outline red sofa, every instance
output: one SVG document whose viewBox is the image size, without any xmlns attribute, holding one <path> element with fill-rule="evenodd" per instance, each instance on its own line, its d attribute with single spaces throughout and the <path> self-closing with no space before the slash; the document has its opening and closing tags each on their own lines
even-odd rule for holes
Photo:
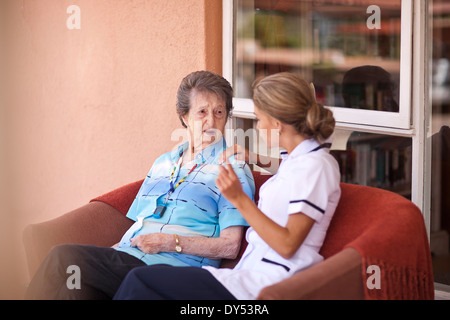
<svg viewBox="0 0 450 320">
<path fill-rule="evenodd" d="M 423 299 L 434 299 L 434 291 L 431 258 L 426 230 L 421 212 L 414 204 L 399 195 L 379 189 L 342 183 L 342 195 L 321 251 L 324 261 L 285 280 L 262 290 L 258 299 Z M 92 200 L 84 206 L 52 220 L 27 226 L 24 231 L 23 238 L 31 277 L 40 263 L 54 245 L 65 243 L 74 243 L 110 246 L 117 242 L 132 223 L 125 215 L 139 189 L 143 181 L 138 181 L 119 188 Z M 257 188 L 256 201 L 259 188 L 270 176 L 254 172 L 255 183 Z M 237 263 L 238 259 L 232 260 L 223 260 L 221 267 L 232 267 Z M 241 249 L 241 255 L 246 246 L 245 239 Z M 371 266 L 379 267 L 374 270 Z"/>
</svg>

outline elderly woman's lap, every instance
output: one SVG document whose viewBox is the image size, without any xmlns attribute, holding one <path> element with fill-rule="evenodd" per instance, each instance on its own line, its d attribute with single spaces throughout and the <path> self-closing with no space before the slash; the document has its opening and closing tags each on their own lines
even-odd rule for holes
<svg viewBox="0 0 450 320">
<path fill-rule="evenodd" d="M 176 300 L 235 300 L 235 297 L 227 290 L 205 269 L 194 267 L 175 267 L 167 265 L 155 265 L 135 268 L 128 273 L 121 285 L 114 298 L 120 300 L 161 300 L 165 299 Z"/>
</svg>

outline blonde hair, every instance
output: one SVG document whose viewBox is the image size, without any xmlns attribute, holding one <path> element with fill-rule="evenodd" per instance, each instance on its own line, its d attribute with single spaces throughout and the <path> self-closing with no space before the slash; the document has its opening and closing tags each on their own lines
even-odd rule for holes
<svg viewBox="0 0 450 320">
<path fill-rule="evenodd" d="M 299 76 L 295 74 L 286 72 L 281 72 L 255 81 L 253 85 L 253 99 L 255 104 L 259 109 L 285 124 L 291 125 L 302 135 L 307 138 L 313 138 L 319 141 L 325 140 L 331 136 L 334 130 L 335 124 L 335 120 L 331 111 L 316 101 L 314 87 Z"/>
</svg>

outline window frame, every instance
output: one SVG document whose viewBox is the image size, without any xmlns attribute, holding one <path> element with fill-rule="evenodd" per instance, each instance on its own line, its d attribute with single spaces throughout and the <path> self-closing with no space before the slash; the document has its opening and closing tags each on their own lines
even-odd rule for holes
<svg viewBox="0 0 450 320">
<path fill-rule="evenodd" d="M 325 106 L 333 111 L 337 123 L 337 127 L 347 128 L 354 125 L 365 127 L 381 132 L 386 132 L 384 128 L 388 128 L 388 131 L 411 135 L 413 126 L 411 102 L 412 94 L 413 25 L 414 13 L 414 0 L 402 0 L 401 5 L 401 43 L 400 62 L 399 113 L 369 110 L 354 109 L 331 106 Z M 236 0 L 223 0 L 223 76 L 233 84 L 234 52 L 234 18 L 236 15 L 237 9 L 234 4 Z M 253 111 L 254 107 L 252 99 L 234 98 L 233 103 L 234 107 L 233 114 L 236 117 L 249 118 L 254 119 Z"/>
<path fill-rule="evenodd" d="M 401 106 L 409 108 L 409 115 L 405 116 L 392 126 L 380 125 L 376 123 L 360 121 L 356 123 L 341 121 L 337 121 L 336 130 L 340 129 L 407 137 L 412 138 L 412 147 L 411 200 L 422 212 L 429 241 L 431 241 L 431 194 L 432 150 L 431 146 L 432 132 L 432 83 L 430 73 L 430 60 L 432 56 L 432 40 L 433 17 L 431 7 L 433 0 L 402 0 L 402 28 L 408 28 L 408 40 L 410 37 L 410 43 L 404 43 L 406 37 L 402 37 L 401 72 L 407 72 L 408 76 L 401 79 L 401 84 L 407 88 L 402 90 L 399 96 L 403 96 L 406 89 L 408 100 L 403 100 Z M 233 0 L 223 0 L 223 75 L 232 82 L 233 76 L 233 15 L 234 11 Z M 235 116 L 229 121 L 228 128 L 236 128 L 236 117 L 254 119 L 253 112 L 253 104 L 249 101 L 243 101 L 235 98 Z M 436 294 L 448 296 L 450 286 L 435 283 L 436 289 Z M 364 117 L 370 114 L 365 112 Z"/>
<path fill-rule="evenodd" d="M 408 109 L 407 114 L 398 119 L 399 125 L 388 127 L 385 123 L 380 125 L 366 121 L 355 123 L 338 120 L 336 124 L 336 130 L 340 129 L 407 137 L 412 138 L 412 180 L 411 201 L 419 207 L 423 214 L 428 235 L 430 235 L 430 227 L 431 215 L 430 211 L 431 193 L 431 152 L 430 144 L 426 142 L 430 137 L 430 84 L 428 63 L 430 54 L 429 47 L 431 40 L 427 38 L 429 25 L 428 8 L 430 0 L 402 0 L 402 28 L 404 24 L 408 34 L 401 39 L 405 46 L 401 52 L 403 70 L 407 75 L 401 79 L 404 88 L 400 95 L 405 95 L 404 90 L 408 91 L 402 103 L 402 107 Z M 234 0 L 223 0 L 223 76 L 232 83 L 233 79 L 234 55 L 234 26 L 233 19 L 237 10 L 234 6 Z M 234 107 L 233 115 L 227 125 L 226 138 L 228 143 L 233 142 L 233 129 L 237 129 L 236 118 L 256 119 L 253 112 L 254 105 L 251 99 L 245 99 L 233 98 Z M 373 112 L 365 111 L 364 116 L 370 117 Z"/>
</svg>

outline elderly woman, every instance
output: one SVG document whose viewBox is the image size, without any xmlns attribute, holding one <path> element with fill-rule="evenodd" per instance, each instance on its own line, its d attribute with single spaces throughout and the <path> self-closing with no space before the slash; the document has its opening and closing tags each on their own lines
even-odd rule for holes
<svg viewBox="0 0 450 320">
<path fill-rule="evenodd" d="M 227 147 L 223 136 L 227 120 L 232 108 L 232 89 L 228 81 L 216 74 L 206 71 L 193 72 L 183 79 L 177 93 L 177 111 L 183 126 L 187 129 L 188 140 L 180 145 L 173 151 L 162 155 L 154 163 L 127 214 L 135 222 L 118 243 L 113 248 L 79 245 L 63 245 L 55 247 L 41 265 L 31 282 L 27 294 L 27 299 L 111 299 L 127 273 L 135 267 L 158 264 L 198 267 L 207 266 L 218 267 L 222 258 L 234 258 L 238 255 L 244 227 L 248 225 L 240 213 L 220 192 L 215 184 L 219 171 L 218 158 Z M 244 164 L 233 163 L 233 166 L 247 195 L 253 199 L 254 193 L 254 183 L 250 169 Z M 72 265 L 79 267 L 81 275 L 81 288 L 67 288 L 68 275 L 65 270 Z"/>
</svg>

